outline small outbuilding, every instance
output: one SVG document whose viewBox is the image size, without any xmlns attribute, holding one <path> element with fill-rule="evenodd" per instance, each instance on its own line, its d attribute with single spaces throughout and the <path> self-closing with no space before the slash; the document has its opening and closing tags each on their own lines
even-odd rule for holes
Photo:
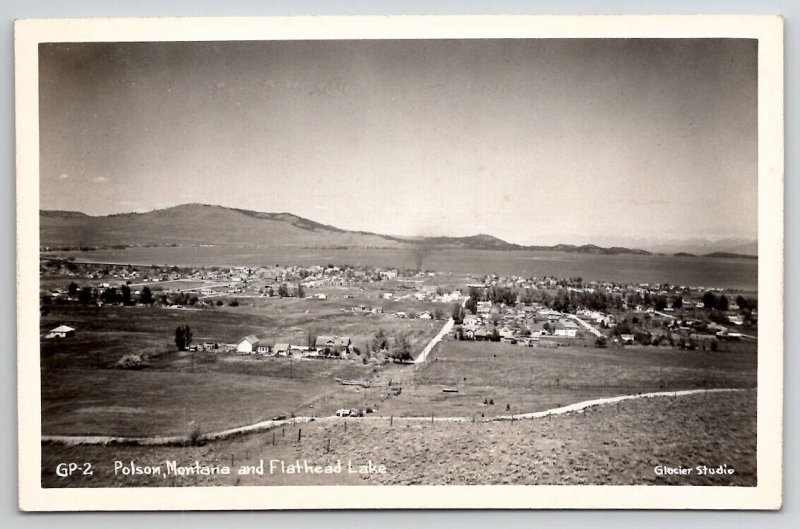
<svg viewBox="0 0 800 529">
<path fill-rule="evenodd" d="M 46 334 L 45 338 L 49 339 L 54 338 L 67 338 L 74 337 L 76 332 L 75 329 L 65 325 L 61 325 L 53 329 Z"/>
</svg>

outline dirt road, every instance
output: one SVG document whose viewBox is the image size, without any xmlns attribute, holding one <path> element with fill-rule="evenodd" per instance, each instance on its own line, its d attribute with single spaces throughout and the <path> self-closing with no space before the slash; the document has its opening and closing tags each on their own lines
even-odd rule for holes
<svg viewBox="0 0 800 529">
<path fill-rule="evenodd" d="M 451 317 L 443 326 L 439 333 L 430 341 L 414 361 L 414 364 L 418 365 L 423 363 L 426 361 L 427 357 L 432 350 L 452 329 L 454 325 L 454 321 Z"/>
<path fill-rule="evenodd" d="M 465 417 L 434 417 L 430 416 L 398 417 L 371 416 L 367 417 L 343 417 L 328 416 L 324 417 L 298 417 L 282 420 L 269 420 L 236 428 L 204 434 L 199 439 L 203 441 L 213 441 L 233 436 L 264 431 L 283 426 L 313 422 L 351 421 L 368 422 L 384 421 L 429 422 L 472 422 L 475 418 Z M 749 391 L 745 389 L 723 388 L 725 389 L 701 389 L 637 394 L 595 399 L 538 412 L 501 416 L 486 419 L 482 422 L 525 420 L 537 419 L 553 415 L 561 415 L 581 411 L 587 408 L 616 403 L 628 400 L 648 398 L 662 398 L 669 397 L 676 398 L 695 394 Z M 169 437 L 133 438 L 102 436 L 42 436 L 41 441 L 69 445 L 98 445 L 119 444 L 149 446 L 181 445 L 190 441 L 187 437 L 174 436 Z"/>
</svg>

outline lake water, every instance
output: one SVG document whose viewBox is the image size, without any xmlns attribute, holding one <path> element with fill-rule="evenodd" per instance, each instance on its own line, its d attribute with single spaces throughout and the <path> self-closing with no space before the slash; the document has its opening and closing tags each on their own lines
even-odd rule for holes
<svg viewBox="0 0 800 529">
<path fill-rule="evenodd" d="M 581 277 L 585 280 L 603 280 L 632 283 L 667 283 L 675 285 L 713 287 L 757 291 L 758 260 L 661 256 L 572 254 L 560 252 L 528 251 L 503 251 L 447 249 L 431 252 L 423 261 L 423 268 L 444 272 L 481 275 L 492 273 L 505 276 L 552 276 L 560 278 Z M 225 246 L 136 248 L 68 253 L 80 261 L 129 264 L 162 264 L 186 266 L 233 266 L 343 264 L 406 268 L 415 268 L 415 257 L 409 250 L 387 249 L 360 249 L 346 250 L 256 247 L 250 246 L 227 245 Z"/>
</svg>

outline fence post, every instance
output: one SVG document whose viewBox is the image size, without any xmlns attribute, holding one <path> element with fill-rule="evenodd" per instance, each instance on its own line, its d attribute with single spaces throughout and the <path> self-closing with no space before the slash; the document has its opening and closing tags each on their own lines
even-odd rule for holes
<svg viewBox="0 0 800 529">
<path fill-rule="evenodd" d="M 273 430 L 272 435 L 272 446 L 275 446 L 275 433 Z"/>
<path fill-rule="evenodd" d="M 301 442 L 302 433 L 302 429 L 298 429 L 298 437 L 297 441 L 300 442 Z"/>
</svg>

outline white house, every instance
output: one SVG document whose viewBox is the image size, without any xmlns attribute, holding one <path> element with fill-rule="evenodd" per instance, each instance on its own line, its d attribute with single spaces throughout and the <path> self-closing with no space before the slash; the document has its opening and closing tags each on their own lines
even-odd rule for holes
<svg viewBox="0 0 800 529">
<path fill-rule="evenodd" d="M 554 336 L 564 338 L 576 338 L 577 334 L 577 329 L 573 328 L 560 328 L 555 330 Z"/>
<path fill-rule="evenodd" d="M 45 338 L 66 338 L 75 336 L 75 329 L 65 325 L 61 325 L 53 329 L 47 334 L 46 333 Z"/>
<path fill-rule="evenodd" d="M 236 349 L 238 353 L 247 354 L 253 354 L 256 350 L 259 342 L 258 338 L 254 335 L 249 335 L 240 340 L 237 344 Z"/>
</svg>

